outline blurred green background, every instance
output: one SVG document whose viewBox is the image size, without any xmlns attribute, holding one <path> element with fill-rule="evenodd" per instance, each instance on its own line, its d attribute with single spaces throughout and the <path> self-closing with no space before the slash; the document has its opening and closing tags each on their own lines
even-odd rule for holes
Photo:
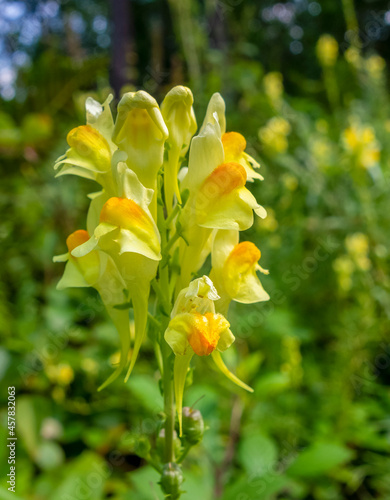
<svg viewBox="0 0 390 500">
<path fill-rule="evenodd" d="M 271 272 L 261 280 L 271 296 L 270 302 L 251 306 L 232 305 L 229 318 L 238 341 L 226 354 L 227 361 L 256 391 L 248 396 L 198 361 L 184 402 L 199 407 L 209 428 L 203 441 L 185 461 L 185 500 L 345 499 L 390 499 L 390 378 L 389 297 L 390 165 L 389 64 L 390 5 L 383 1 L 308 1 L 205 0 L 25 1 L 0 1 L 0 152 L 1 158 L 0 217 L 0 357 L 1 403 L 7 405 L 7 386 L 17 387 L 17 494 L 7 492 L 6 409 L 1 409 L 0 500 L 161 499 L 157 473 L 143 462 L 147 441 L 155 437 L 162 404 L 152 347 L 147 342 L 128 385 L 119 380 L 100 393 L 96 391 L 117 359 L 118 339 L 92 289 L 54 290 L 63 266 L 52 263 L 52 256 L 65 252 L 65 237 L 84 223 L 91 182 L 69 176 L 54 180 L 53 161 L 66 150 L 66 132 L 84 122 L 84 101 L 90 94 L 101 102 L 113 88 L 117 99 L 122 91 L 144 88 L 160 101 L 173 84 L 187 84 L 193 89 L 199 124 L 211 94 L 219 90 L 226 100 L 228 129 L 244 133 L 248 143 L 247 151 L 260 161 L 265 180 L 250 187 L 270 215 L 246 233 L 262 250 L 261 264 Z"/>
</svg>

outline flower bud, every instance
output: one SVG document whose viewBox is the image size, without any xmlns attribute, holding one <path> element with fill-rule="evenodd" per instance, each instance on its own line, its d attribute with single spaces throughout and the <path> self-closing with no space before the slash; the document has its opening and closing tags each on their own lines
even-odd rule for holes
<svg viewBox="0 0 390 500">
<path fill-rule="evenodd" d="M 165 430 L 163 427 L 159 432 L 158 436 L 156 440 L 156 451 L 159 457 L 163 457 L 164 456 L 165 446 Z M 179 455 L 181 451 L 181 442 L 177 435 L 176 431 L 174 431 L 173 438 L 173 444 L 175 457 Z"/>
<path fill-rule="evenodd" d="M 145 436 L 140 436 L 135 440 L 134 445 L 134 451 L 139 457 L 144 458 L 146 459 L 149 455 L 151 447 L 149 439 Z"/>
<path fill-rule="evenodd" d="M 169 463 L 164 465 L 163 470 L 160 481 L 161 488 L 169 500 L 175 500 L 179 499 L 181 493 L 180 488 L 183 481 L 183 475 L 180 466 L 174 463 Z"/>
<path fill-rule="evenodd" d="M 182 412 L 183 418 L 183 435 L 188 443 L 194 445 L 198 443 L 202 440 L 204 432 L 204 422 L 200 411 L 189 407 L 184 407 Z"/>
</svg>

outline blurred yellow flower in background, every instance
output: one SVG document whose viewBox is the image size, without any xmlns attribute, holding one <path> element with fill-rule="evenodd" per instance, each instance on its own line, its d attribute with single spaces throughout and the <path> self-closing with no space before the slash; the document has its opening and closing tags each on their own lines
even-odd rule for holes
<svg viewBox="0 0 390 500">
<path fill-rule="evenodd" d="M 359 50 L 355 47 L 350 47 L 344 52 L 344 56 L 347 62 L 353 66 L 357 69 L 360 69 L 362 65 L 362 58 L 361 58 Z"/>
<path fill-rule="evenodd" d="M 369 241 L 366 234 L 359 232 L 348 235 L 345 240 L 345 245 L 347 252 L 347 254 L 341 256 L 336 259 L 333 264 L 333 267 L 337 275 L 340 288 L 344 291 L 349 291 L 352 287 L 352 276 L 355 271 L 361 271 L 366 272 L 371 269 L 372 265 L 369 255 Z"/>
<path fill-rule="evenodd" d="M 279 116 L 270 119 L 264 127 L 260 128 L 258 135 L 260 140 L 266 149 L 271 152 L 278 153 L 285 153 L 288 147 L 288 142 L 287 137 L 291 131 L 291 126 L 287 120 Z"/>
<path fill-rule="evenodd" d="M 66 386 L 70 384 L 74 379 L 74 373 L 73 369 L 68 363 L 63 363 L 56 365 L 47 365 L 46 370 L 47 375 L 51 382 L 62 386 Z"/>
<path fill-rule="evenodd" d="M 349 256 L 343 255 L 345 256 L 338 257 L 333 263 L 333 268 L 337 276 L 337 279 L 341 290 L 345 292 L 349 291 L 352 287 L 352 275 L 354 270 L 354 266 L 353 262 Z"/>
<path fill-rule="evenodd" d="M 380 146 L 378 141 L 377 141 L 374 129 L 370 126 L 362 125 L 356 120 L 352 119 L 351 125 L 343 131 L 342 138 L 343 144 L 346 151 L 355 157 L 356 163 L 359 167 L 367 169 L 371 168 L 379 162 L 380 158 Z"/>
<path fill-rule="evenodd" d="M 287 173 L 283 175 L 281 179 L 283 183 L 287 190 L 292 192 L 296 190 L 298 186 L 298 181 L 297 177 L 289 173 Z"/>
<path fill-rule="evenodd" d="M 363 271 L 368 271 L 371 267 L 371 262 L 368 256 L 369 252 L 369 241 L 367 235 L 360 233 L 355 233 L 351 235 L 348 235 L 345 241 L 345 244 L 348 252 L 358 268 Z"/>
<path fill-rule="evenodd" d="M 309 147 L 314 157 L 320 164 L 327 163 L 329 159 L 332 154 L 332 142 L 326 137 L 321 136 L 317 136 L 310 139 L 309 142 Z"/>
<path fill-rule="evenodd" d="M 280 103 L 284 90 L 283 81 L 283 77 L 281 73 L 277 72 L 270 72 L 264 76 L 263 81 L 264 89 L 265 93 L 269 98 L 274 105 Z"/>
<path fill-rule="evenodd" d="M 386 66 L 386 63 L 384 59 L 378 55 L 375 54 L 366 59 L 365 64 L 365 66 L 370 76 L 374 79 L 380 79 L 383 74 L 384 71 Z"/>
<path fill-rule="evenodd" d="M 318 58 L 320 62 L 323 66 L 333 66 L 337 60 L 338 52 L 338 44 L 334 37 L 330 35 L 326 34 L 320 37 L 317 43 L 316 48 L 316 53 Z"/>
</svg>

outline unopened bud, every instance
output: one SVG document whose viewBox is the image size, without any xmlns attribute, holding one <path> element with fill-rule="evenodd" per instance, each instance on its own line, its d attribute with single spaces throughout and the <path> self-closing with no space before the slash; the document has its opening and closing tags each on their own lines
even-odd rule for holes
<svg viewBox="0 0 390 500">
<path fill-rule="evenodd" d="M 200 411 L 189 407 L 184 407 L 182 412 L 183 418 L 183 435 L 187 442 L 194 445 L 201 441 L 203 437 L 204 431 L 204 422 Z"/>
<path fill-rule="evenodd" d="M 160 484 L 163 491 L 169 500 L 175 500 L 179 499 L 181 492 L 180 488 L 183 481 L 183 475 L 181 469 L 179 465 L 174 463 L 169 463 L 164 465 L 163 470 L 161 477 Z"/>
<path fill-rule="evenodd" d="M 165 443 L 165 430 L 163 427 L 159 432 L 156 442 L 156 449 L 157 453 L 160 457 L 164 457 Z M 175 457 L 179 455 L 181 451 L 181 442 L 177 435 L 176 431 L 174 431 L 173 438 L 173 445 Z"/>
</svg>

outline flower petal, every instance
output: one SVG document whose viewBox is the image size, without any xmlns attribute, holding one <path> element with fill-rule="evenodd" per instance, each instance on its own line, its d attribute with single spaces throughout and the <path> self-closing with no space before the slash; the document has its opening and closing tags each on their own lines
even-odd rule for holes
<svg viewBox="0 0 390 500">
<path fill-rule="evenodd" d="M 164 167 L 164 185 L 166 206 L 169 214 L 173 204 L 173 195 L 175 194 L 180 204 L 181 198 L 178 183 L 178 171 L 180 167 L 181 159 L 186 153 L 189 147 L 191 139 L 197 128 L 196 120 L 193 108 L 193 96 L 191 90 L 182 86 L 176 86 L 168 92 L 161 106 L 161 112 L 169 131 L 169 137 L 167 141 L 168 147 L 166 151 L 167 157 Z"/>
<path fill-rule="evenodd" d="M 194 353 L 190 352 L 189 354 L 185 355 L 179 355 L 175 357 L 174 366 L 174 384 L 175 398 L 176 410 L 178 418 L 179 426 L 179 436 L 182 437 L 182 406 L 184 389 L 185 385 L 186 377 L 190 363 Z"/>
<path fill-rule="evenodd" d="M 254 390 L 249 386 L 243 382 L 227 368 L 222 359 L 221 355 L 219 351 L 215 351 L 212 353 L 212 357 L 216 365 L 221 372 L 234 383 L 240 387 L 248 391 L 249 392 L 254 392 Z"/>
<path fill-rule="evenodd" d="M 149 287 L 144 291 L 140 290 L 136 293 L 132 294 L 132 299 L 134 315 L 135 331 L 135 341 L 131 357 L 130 365 L 127 373 L 125 379 L 125 383 L 129 379 L 136 362 L 140 349 L 145 337 L 146 333 L 146 329 L 148 309 Z"/>
<path fill-rule="evenodd" d="M 221 95 L 218 93 L 214 93 L 211 98 L 208 105 L 204 121 L 200 130 L 201 134 L 207 126 L 208 123 L 214 124 L 217 120 L 219 125 L 220 131 L 220 136 L 225 133 L 226 129 L 226 124 L 225 111 L 226 107 L 225 102 Z"/>
<path fill-rule="evenodd" d="M 91 286 L 85 279 L 83 275 L 77 265 L 75 261 L 69 260 L 65 267 L 64 272 L 62 277 L 56 286 L 57 290 L 62 290 L 69 287 L 87 287 Z"/>
<path fill-rule="evenodd" d="M 163 163 L 163 159 L 164 143 L 169 134 L 156 100 L 144 91 L 125 93 L 118 105 L 118 113 L 112 138 L 113 141 L 119 148 L 127 153 L 127 164 L 129 168 L 135 172 L 141 181 L 146 187 L 155 188 L 157 172 Z"/>
<path fill-rule="evenodd" d="M 118 332 L 119 333 L 121 349 L 120 360 L 119 364 L 115 370 L 110 376 L 98 389 L 98 392 L 102 390 L 110 384 L 121 374 L 127 363 L 128 355 L 130 348 L 130 332 L 129 309 L 121 310 L 116 309 L 112 308 L 108 308 L 107 311 L 115 325 Z"/>
<path fill-rule="evenodd" d="M 188 172 L 182 184 L 182 189 L 188 189 L 193 193 L 213 171 L 217 166 L 223 163 L 224 159 L 224 155 L 219 124 L 216 121 L 214 124 L 208 123 L 200 133 L 192 139 L 189 160 Z"/>
</svg>

